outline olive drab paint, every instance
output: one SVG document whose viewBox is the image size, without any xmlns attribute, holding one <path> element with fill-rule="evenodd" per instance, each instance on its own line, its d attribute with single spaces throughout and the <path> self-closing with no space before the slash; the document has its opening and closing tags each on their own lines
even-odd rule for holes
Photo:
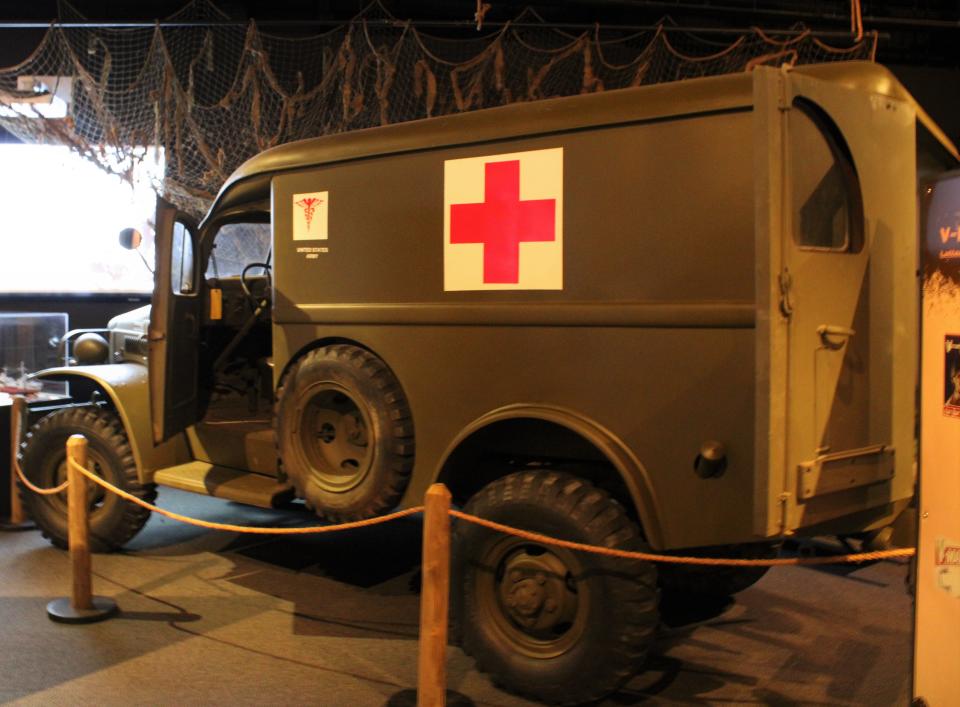
<svg viewBox="0 0 960 707">
<path fill-rule="evenodd" d="M 809 527 L 836 531 L 888 524 L 912 496 L 912 391 L 916 373 L 914 256 L 895 235 L 912 229 L 917 113 L 909 94 L 880 66 L 854 63 L 721 77 L 519 105 L 284 145 L 249 161 L 226 183 L 198 237 L 204 244 L 218 213 L 271 199 L 274 236 L 273 359 L 275 382 L 301 353 L 329 341 L 352 342 L 375 353 L 394 373 L 410 402 L 416 429 L 416 464 L 402 503 L 415 504 L 430 483 L 457 473 L 448 464 L 461 444 L 487 426 L 521 418 L 564 439 L 554 452 L 592 455 L 613 464 L 653 546 L 671 548 L 762 540 Z M 804 129 L 823 143 L 824 165 L 844 154 L 857 180 L 842 214 L 867 224 L 856 249 L 808 248 L 797 236 L 803 222 L 819 223 L 816 209 L 834 208 L 837 188 L 798 196 L 790 155 Z M 693 471 L 701 445 L 716 440 L 728 451 L 724 475 L 704 480 Z M 306 237 L 324 213 L 329 239 Z M 540 449 L 534 437 L 514 443 Z"/>
<path fill-rule="evenodd" d="M 906 506 L 913 492 L 913 399 L 916 376 L 916 257 L 908 237 L 915 227 L 916 131 L 926 129 L 954 155 L 952 146 L 890 73 L 873 63 L 852 63 L 755 72 L 523 104 L 282 145 L 250 160 L 228 180 L 194 238 L 202 267 L 221 219 L 249 213 L 272 222 L 272 368 L 275 387 L 304 353 L 333 342 L 369 350 L 388 367 L 405 394 L 416 430 L 416 458 L 401 505 L 414 505 L 438 478 L 465 493 L 471 489 L 469 455 L 577 459 L 588 467 L 607 464 L 652 547 L 666 549 L 762 541 L 797 532 L 853 532 L 886 526 Z M 208 297 L 171 295 L 160 288 L 155 296 L 151 339 L 170 348 L 151 361 L 155 427 L 169 438 L 189 423 L 195 377 L 173 367 L 194 333 L 160 335 L 163 325 L 201 317 Z M 704 478 L 695 471 L 702 448 L 723 448 L 722 473 Z M 846 229 L 804 242 L 809 224 L 846 224 Z M 820 167 L 798 167 L 803 150 L 818 150 Z M 178 416 L 163 414 L 165 404 L 176 405 Z"/>
</svg>

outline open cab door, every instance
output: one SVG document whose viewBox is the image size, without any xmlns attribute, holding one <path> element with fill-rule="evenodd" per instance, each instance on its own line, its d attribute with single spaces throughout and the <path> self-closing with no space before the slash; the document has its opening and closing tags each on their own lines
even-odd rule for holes
<svg viewBox="0 0 960 707">
<path fill-rule="evenodd" d="M 196 421 L 199 408 L 198 394 L 199 340 L 202 306 L 198 257 L 197 227 L 192 219 L 181 213 L 172 205 L 158 197 L 156 216 L 156 256 L 155 279 L 148 336 L 149 342 L 148 362 L 153 438 L 157 444 L 171 437 Z"/>
<path fill-rule="evenodd" d="M 758 193 L 758 307 L 762 313 L 758 323 L 758 457 L 768 472 L 759 471 L 757 531 L 767 536 L 799 530 L 834 534 L 879 528 L 892 522 L 913 494 L 918 315 L 916 212 L 916 113 L 912 99 L 883 67 L 850 65 L 843 67 L 763 71 L 754 84 L 758 110 L 758 170 L 761 182 Z"/>
</svg>

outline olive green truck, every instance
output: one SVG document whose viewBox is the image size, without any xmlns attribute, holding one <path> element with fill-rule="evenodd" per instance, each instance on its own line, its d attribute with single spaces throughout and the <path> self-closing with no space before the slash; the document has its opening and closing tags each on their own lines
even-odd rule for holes
<svg viewBox="0 0 960 707">
<path fill-rule="evenodd" d="M 842 63 L 781 70 L 763 67 L 747 73 L 501 107 L 282 145 L 249 160 L 227 182 L 199 225 L 164 202 L 158 203 L 153 305 L 112 320 L 106 340 L 87 336 L 75 342 L 73 365 L 40 374 L 69 380 L 75 403 L 38 420 L 21 446 L 22 464 L 34 481 L 50 487 L 64 476 L 64 439 L 73 432 L 87 435 L 96 473 L 148 500 L 163 485 L 271 508 L 299 497 L 330 522 L 362 518 L 420 503 L 430 483 L 444 482 L 468 513 L 563 538 L 620 549 L 723 556 L 767 556 L 787 535 L 872 534 L 890 525 L 913 497 L 918 338 L 916 162 L 918 131 L 954 149 L 891 74 L 873 63 Z M 608 694 L 641 668 L 656 629 L 659 592 L 730 593 L 751 584 L 763 570 L 689 570 L 568 551 L 459 522 L 453 547 L 455 633 L 484 670 L 511 689 L 545 701 L 577 703 Z M 146 523 L 147 513 L 115 496 L 92 497 L 92 537 L 97 550 L 122 546 Z M 65 502 L 24 492 L 25 505 L 52 542 L 65 544 Z"/>
</svg>

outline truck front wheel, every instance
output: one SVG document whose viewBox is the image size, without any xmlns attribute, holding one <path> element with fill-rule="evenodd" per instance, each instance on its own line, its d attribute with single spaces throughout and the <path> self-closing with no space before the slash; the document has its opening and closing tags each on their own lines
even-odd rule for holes
<svg viewBox="0 0 960 707">
<path fill-rule="evenodd" d="M 658 622 L 656 572 L 651 563 L 573 551 L 494 531 L 462 520 L 457 523 L 453 556 L 455 562 L 454 617 L 464 648 L 495 681 L 516 692 L 550 703 L 575 704 L 593 701 L 616 690 L 642 667 Z M 479 517 L 561 539 L 623 550 L 643 550 L 639 530 L 616 501 L 584 480 L 565 473 L 540 471 L 515 473 L 491 483 L 469 501 L 465 512 Z"/>
<path fill-rule="evenodd" d="M 278 395 L 277 438 L 283 467 L 301 497 L 321 516 L 334 521 L 346 521 L 371 517 L 396 505 L 406 487 L 413 465 L 414 440 L 411 412 L 399 383 L 384 362 L 367 350 L 352 345 L 338 344 L 319 348 L 304 355 L 286 375 Z"/>
<path fill-rule="evenodd" d="M 83 434 L 88 442 L 88 468 L 110 483 L 150 503 L 156 498 L 155 486 L 140 483 L 132 450 L 122 424 L 112 412 L 94 408 L 67 408 L 43 417 L 30 429 L 21 445 L 18 458 L 24 473 L 31 482 L 42 488 L 55 487 L 67 479 L 66 442 L 71 435 Z M 91 551 L 106 552 L 120 548 L 142 529 L 149 518 L 150 511 L 123 499 L 90 482 L 87 486 Z M 68 548 L 67 490 L 55 495 L 38 495 L 20 484 L 20 495 L 25 509 L 44 535 L 57 547 Z"/>
</svg>

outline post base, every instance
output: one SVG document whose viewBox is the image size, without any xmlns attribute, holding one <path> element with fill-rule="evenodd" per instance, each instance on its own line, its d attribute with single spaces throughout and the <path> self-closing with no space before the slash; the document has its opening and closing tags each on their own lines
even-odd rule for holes
<svg viewBox="0 0 960 707">
<path fill-rule="evenodd" d="M 107 619 L 117 614 L 119 609 L 115 601 L 107 597 L 96 596 L 92 598 L 93 609 L 78 609 L 73 607 L 70 597 L 50 601 L 47 606 L 48 617 L 55 622 L 74 624 L 92 623 Z"/>
<path fill-rule="evenodd" d="M 32 530 L 36 529 L 38 527 L 32 521 L 28 520 L 17 522 L 10 520 L 2 520 L 0 523 L 0 531 L 9 532 Z"/>
</svg>

